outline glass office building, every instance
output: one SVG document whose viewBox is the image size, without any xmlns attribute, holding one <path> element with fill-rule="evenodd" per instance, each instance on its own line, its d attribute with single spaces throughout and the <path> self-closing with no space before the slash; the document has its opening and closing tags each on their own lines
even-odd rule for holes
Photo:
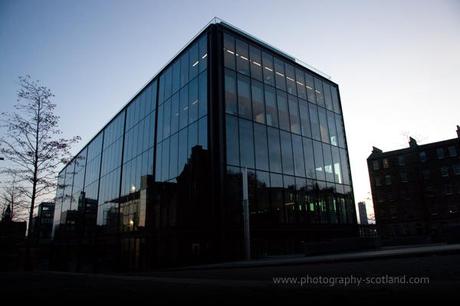
<svg viewBox="0 0 460 306">
<path fill-rule="evenodd" d="M 341 103 L 337 84 L 274 48 L 222 21 L 215 20 L 204 29 L 159 72 L 77 155 L 59 174 L 54 225 L 55 245 L 66 245 L 83 251 L 78 258 L 90 258 L 102 266 L 116 265 L 132 269 L 146 269 L 157 266 L 239 259 L 243 254 L 242 213 L 242 168 L 248 169 L 252 256 L 301 252 L 304 242 L 354 235 L 356 219 Z"/>
</svg>

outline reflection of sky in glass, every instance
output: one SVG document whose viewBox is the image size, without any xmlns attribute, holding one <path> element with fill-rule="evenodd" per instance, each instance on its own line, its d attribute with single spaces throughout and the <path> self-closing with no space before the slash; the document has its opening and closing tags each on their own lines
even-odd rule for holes
<svg viewBox="0 0 460 306">
<path fill-rule="evenodd" d="M 109 8 L 105 1 L 4 1 L 0 3 L 0 96 L 2 111 L 9 110 L 15 101 L 18 75 L 30 74 L 54 90 L 64 136 L 70 136 L 77 132 L 83 139 L 82 144 L 75 147 L 75 154 L 172 56 L 214 16 L 218 16 L 259 38 L 325 72 L 340 85 L 346 126 L 356 201 L 366 199 L 369 189 L 366 159 L 374 145 L 384 150 L 396 149 L 405 146 L 408 134 L 418 138 L 419 144 L 455 137 L 455 126 L 460 123 L 456 116 L 460 111 L 460 92 L 456 88 L 459 80 L 460 58 L 460 5 L 457 1 L 355 1 L 272 1 L 233 1 L 229 7 L 229 1 L 179 1 L 175 2 L 147 1 L 113 1 Z"/>
</svg>

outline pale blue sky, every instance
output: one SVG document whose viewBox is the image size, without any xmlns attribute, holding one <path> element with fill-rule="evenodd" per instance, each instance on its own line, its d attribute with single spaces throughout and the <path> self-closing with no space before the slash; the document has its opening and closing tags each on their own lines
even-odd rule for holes
<svg viewBox="0 0 460 306">
<path fill-rule="evenodd" d="M 407 135 L 412 135 L 422 143 L 456 137 L 455 126 L 460 123 L 460 1 L 434 0 L 398 1 L 190 1 L 76 1 L 0 0 L 0 95 L 1 111 L 10 110 L 15 101 L 18 75 L 29 74 L 51 88 L 56 95 L 62 130 L 66 136 L 82 135 L 82 143 L 74 148 L 77 152 L 132 96 L 149 79 L 195 34 L 215 15 L 325 72 L 340 85 L 348 140 L 356 200 L 365 199 L 370 190 L 366 162 L 373 145 L 385 150 L 396 149 L 406 145 Z"/>
</svg>

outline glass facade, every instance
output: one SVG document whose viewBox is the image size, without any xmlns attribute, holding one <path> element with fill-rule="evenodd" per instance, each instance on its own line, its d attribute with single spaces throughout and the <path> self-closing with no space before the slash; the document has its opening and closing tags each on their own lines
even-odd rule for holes
<svg viewBox="0 0 460 306">
<path fill-rule="evenodd" d="M 269 50 L 239 36 L 224 32 L 223 39 L 225 103 L 225 111 L 227 180 L 232 183 L 240 177 L 242 168 L 246 167 L 249 173 L 250 189 L 250 204 L 254 228 L 280 224 L 292 224 L 301 225 L 318 223 L 339 224 L 355 224 L 355 220 L 349 167 L 343 122 L 338 96 L 338 89 L 336 85 L 287 60 L 281 58 Z M 241 185 L 228 183 L 226 194 L 241 194 Z M 229 205 L 240 205 L 240 201 L 233 199 Z"/>
</svg>

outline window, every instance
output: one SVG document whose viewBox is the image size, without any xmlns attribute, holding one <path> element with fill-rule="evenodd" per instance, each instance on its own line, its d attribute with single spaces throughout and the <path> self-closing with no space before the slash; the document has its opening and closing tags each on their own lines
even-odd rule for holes
<svg viewBox="0 0 460 306">
<path fill-rule="evenodd" d="M 207 145 L 208 141 L 207 136 L 207 117 L 204 117 L 200 119 L 198 125 L 198 144 L 202 146 L 205 149 L 207 149 Z"/>
<path fill-rule="evenodd" d="M 207 68 L 207 35 L 202 35 L 202 36 L 199 41 L 199 58 L 200 64 L 199 71 L 202 72 Z"/>
<path fill-rule="evenodd" d="M 338 90 L 335 86 L 331 86 L 331 93 L 333 106 L 334 112 L 339 113 L 341 113 L 339 99 L 338 94 Z"/>
<path fill-rule="evenodd" d="M 453 166 L 454 170 L 454 174 L 456 175 L 460 175 L 460 164 L 456 164 Z"/>
<path fill-rule="evenodd" d="M 184 86 L 186 87 L 181 88 L 180 93 L 180 113 L 179 120 L 180 124 L 179 125 L 180 129 L 181 129 L 187 126 L 188 122 L 188 85 Z"/>
<path fill-rule="evenodd" d="M 341 163 L 342 167 L 343 183 L 347 185 L 350 185 L 351 181 L 350 180 L 350 172 L 347 153 L 345 149 L 340 149 Z"/>
<path fill-rule="evenodd" d="M 179 92 L 172 97 L 171 104 L 171 134 L 173 134 L 177 132 L 179 128 L 179 108 L 180 96 Z"/>
<path fill-rule="evenodd" d="M 300 113 L 301 129 L 302 136 L 308 137 L 311 138 L 311 131 L 309 113 L 308 108 L 308 104 L 306 101 L 299 99 L 299 109 Z"/>
<path fill-rule="evenodd" d="M 263 84 L 257 81 L 253 80 L 252 80 L 251 84 L 252 92 L 253 114 L 253 120 L 260 123 L 265 123 L 265 109 L 263 95 L 264 94 L 263 89 Z"/>
<path fill-rule="evenodd" d="M 298 97 L 304 100 L 307 100 L 305 83 L 303 71 L 299 69 L 295 69 L 296 79 L 297 93 Z"/>
<path fill-rule="evenodd" d="M 384 158 L 383 161 L 383 168 L 385 169 L 389 168 L 390 164 L 388 159 L 386 158 Z"/>
<path fill-rule="evenodd" d="M 289 115 L 287 100 L 286 94 L 284 92 L 277 90 L 277 100 L 279 119 L 279 124 L 280 128 L 288 131 L 290 130 Z"/>
<path fill-rule="evenodd" d="M 297 95 L 296 88 L 295 76 L 295 72 L 294 67 L 288 64 L 285 64 L 286 74 L 286 79 L 287 91 L 288 93 L 293 95 Z"/>
<path fill-rule="evenodd" d="M 329 84 L 323 83 L 324 95 L 325 102 L 326 106 L 327 109 L 332 111 L 334 110 L 333 105 L 331 93 L 331 87 Z"/>
<path fill-rule="evenodd" d="M 391 176 L 389 175 L 385 175 L 385 185 L 389 186 L 389 184 L 390 186 L 392 182 L 391 180 Z"/>
<path fill-rule="evenodd" d="M 192 153 L 192 148 L 198 144 L 198 126 L 197 122 L 192 123 L 194 124 L 189 125 L 187 129 L 188 131 L 188 154 L 187 158 L 188 157 L 189 159 Z"/>
<path fill-rule="evenodd" d="M 302 137 L 296 135 L 292 135 L 293 152 L 294 160 L 294 173 L 296 176 L 305 177 L 304 153 L 303 150 Z"/>
<path fill-rule="evenodd" d="M 252 121 L 245 120 L 243 119 L 239 119 L 239 131 L 240 155 L 241 167 L 255 168 L 254 161 L 254 150 Z"/>
<path fill-rule="evenodd" d="M 239 156 L 238 133 L 238 123 L 236 117 L 226 115 L 226 144 L 227 160 L 227 164 L 239 166 Z"/>
<path fill-rule="evenodd" d="M 331 150 L 331 146 L 323 143 L 322 145 L 323 147 L 324 167 L 326 178 L 326 180 L 330 182 L 334 182 L 334 176 L 333 167 Z"/>
<path fill-rule="evenodd" d="M 448 167 L 441 167 L 440 170 L 441 176 L 444 177 L 448 177 L 449 175 Z"/>
<path fill-rule="evenodd" d="M 437 158 L 439 159 L 443 159 L 445 157 L 444 150 L 443 148 L 437 148 L 436 150 Z"/>
<path fill-rule="evenodd" d="M 169 99 L 164 103 L 163 108 L 163 112 L 164 110 L 163 117 L 163 139 L 164 139 L 170 136 L 171 120 L 171 99 Z"/>
<path fill-rule="evenodd" d="M 171 139 L 167 138 L 169 139 L 164 140 L 162 144 L 162 159 L 161 164 L 162 168 L 161 173 L 161 181 L 167 181 L 169 178 L 169 157 L 170 159 L 169 150 L 170 146 L 169 140 Z"/>
<path fill-rule="evenodd" d="M 182 172 L 187 161 L 187 150 L 188 146 L 187 139 L 188 141 L 187 129 L 182 129 L 179 133 L 179 137 L 178 162 L 178 171 L 179 175 Z"/>
<path fill-rule="evenodd" d="M 309 102 L 316 103 L 314 87 L 313 82 L 313 78 L 310 74 L 306 73 L 305 74 L 305 85 L 307 93 L 307 98 Z"/>
<path fill-rule="evenodd" d="M 237 114 L 236 83 L 236 75 L 233 71 L 227 70 L 225 70 L 225 105 L 226 113 L 233 114 Z"/>
<path fill-rule="evenodd" d="M 316 175 L 314 155 L 313 149 L 312 140 L 306 138 L 302 138 L 303 142 L 304 156 L 306 172 L 307 177 L 310 178 L 316 178 Z"/>
<path fill-rule="evenodd" d="M 407 173 L 405 172 L 400 172 L 400 178 L 401 182 L 408 182 Z"/>
<path fill-rule="evenodd" d="M 200 118 L 205 115 L 207 114 L 207 76 L 206 72 L 202 72 L 199 76 L 199 116 Z"/>
<path fill-rule="evenodd" d="M 376 176 L 374 177 L 375 185 L 376 186 L 382 186 L 382 181 L 380 176 Z"/>
<path fill-rule="evenodd" d="M 454 146 L 449 146 L 448 148 L 448 152 L 450 157 L 456 157 L 458 155 L 457 150 L 458 149 Z"/>
<path fill-rule="evenodd" d="M 323 89 L 321 80 L 314 78 L 315 93 L 316 99 L 317 104 L 324 107 L 325 105 L 324 100 Z"/>
<path fill-rule="evenodd" d="M 274 60 L 275 74 L 276 88 L 280 89 L 281 90 L 286 91 L 286 84 L 284 66 L 284 62 L 279 59 L 275 58 Z"/>
<path fill-rule="evenodd" d="M 321 180 L 325 180 L 324 166 L 322 146 L 320 142 L 314 141 L 313 144 L 314 154 L 315 166 L 315 170 L 317 179 Z"/>
<path fill-rule="evenodd" d="M 316 140 L 321 140 L 320 130 L 320 126 L 318 116 L 318 108 L 316 105 L 310 104 L 309 105 L 309 109 L 311 126 L 312 138 Z"/>
<path fill-rule="evenodd" d="M 291 175 L 295 174 L 294 173 L 294 168 L 292 150 L 291 134 L 287 132 L 282 131 L 280 132 L 281 138 L 281 143 L 282 161 L 283 173 Z"/>
<path fill-rule="evenodd" d="M 345 135 L 343 121 L 342 117 L 339 115 L 335 114 L 336 127 L 337 131 L 337 142 L 339 147 L 345 148 Z"/>
<path fill-rule="evenodd" d="M 268 149 L 267 144 L 267 131 L 265 126 L 260 124 L 254 123 L 254 130 L 255 152 L 255 158 L 256 168 L 262 170 L 268 171 L 269 169 Z"/>
<path fill-rule="evenodd" d="M 329 111 L 327 111 L 327 117 L 328 127 L 329 131 L 330 143 L 335 146 L 338 146 L 338 140 L 336 128 L 335 117 L 333 112 Z"/>
<path fill-rule="evenodd" d="M 172 90 L 173 94 L 177 92 L 178 89 L 179 91 L 180 85 L 180 80 L 181 82 L 180 75 L 180 59 L 179 59 L 174 62 L 172 70 L 173 70 L 172 75 Z"/>
<path fill-rule="evenodd" d="M 401 166 L 405 166 L 405 157 L 403 156 L 398 156 L 398 165 Z"/>
<path fill-rule="evenodd" d="M 376 171 L 380 169 L 380 164 L 378 160 L 374 160 L 372 163 L 373 167 L 373 170 Z"/>
<path fill-rule="evenodd" d="M 237 70 L 238 72 L 249 76 L 249 61 L 248 44 L 242 41 L 237 39 L 236 42 L 236 64 Z"/>
<path fill-rule="evenodd" d="M 318 113 L 320 125 L 320 129 L 321 139 L 322 142 L 329 143 L 330 139 L 329 140 L 329 135 L 327 123 L 326 111 L 324 108 L 320 107 L 318 107 Z"/>
<path fill-rule="evenodd" d="M 238 107 L 239 115 L 244 118 L 248 119 L 252 119 L 252 111 L 250 91 L 250 83 L 249 78 L 246 77 L 238 74 L 238 79 L 237 83 L 238 87 Z"/>
<path fill-rule="evenodd" d="M 266 119 L 267 125 L 271 126 L 278 127 L 278 112 L 277 108 L 275 92 L 274 88 L 273 88 L 269 86 L 265 86 L 265 90 L 264 91 L 265 95 L 266 111 Z"/>
<path fill-rule="evenodd" d="M 189 52 L 189 61 L 190 59 L 189 66 L 189 78 L 190 80 L 194 78 L 198 75 L 199 69 L 198 47 L 198 46 L 195 42 L 190 48 L 188 52 Z"/>
<path fill-rule="evenodd" d="M 188 76 L 189 72 L 189 54 L 186 50 L 182 56 L 181 55 L 180 64 L 181 73 L 180 71 L 181 86 L 180 84 L 181 87 L 185 86 L 188 82 L 189 80 Z"/>
<path fill-rule="evenodd" d="M 176 133 L 175 135 L 171 137 L 170 148 L 170 165 L 169 170 L 170 178 L 174 178 L 178 175 L 177 171 L 178 155 L 178 134 Z"/>
<path fill-rule="evenodd" d="M 288 96 L 289 107 L 290 121 L 290 128 L 291 132 L 296 134 L 300 134 L 301 128 L 300 129 L 299 111 L 297 98 L 293 96 L 289 95 Z"/>
<path fill-rule="evenodd" d="M 268 128 L 268 139 L 269 159 L 270 171 L 275 172 L 281 173 L 281 154 L 280 145 L 279 134 L 279 130 L 274 128 Z"/>
<path fill-rule="evenodd" d="M 250 63 L 251 77 L 261 81 L 263 80 L 262 75 L 262 68 L 261 51 L 257 48 L 253 46 L 250 46 Z"/>
<path fill-rule="evenodd" d="M 263 52 L 262 53 L 263 72 L 264 82 L 272 86 L 275 86 L 274 76 L 273 59 L 273 58 L 269 53 Z"/>
<path fill-rule="evenodd" d="M 189 84 L 189 116 L 188 120 L 189 124 L 196 121 L 198 118 L 198 109 L 199 105 L 198 94 L 198 78 L 194 78 Z"/>
<path fill-rule="evenodd" d="M 224 66 L 229 68 L 235 70 L 235 39 L 231 36 L 226 33 L 224 33 Z"/>
<path fill-rule="evenodd" d="M 419 153 L 419 157 L 421 162 L 426 162 L 427 160 L 427 156 L 425 151 L 423 151 Z"/>
</svg>

